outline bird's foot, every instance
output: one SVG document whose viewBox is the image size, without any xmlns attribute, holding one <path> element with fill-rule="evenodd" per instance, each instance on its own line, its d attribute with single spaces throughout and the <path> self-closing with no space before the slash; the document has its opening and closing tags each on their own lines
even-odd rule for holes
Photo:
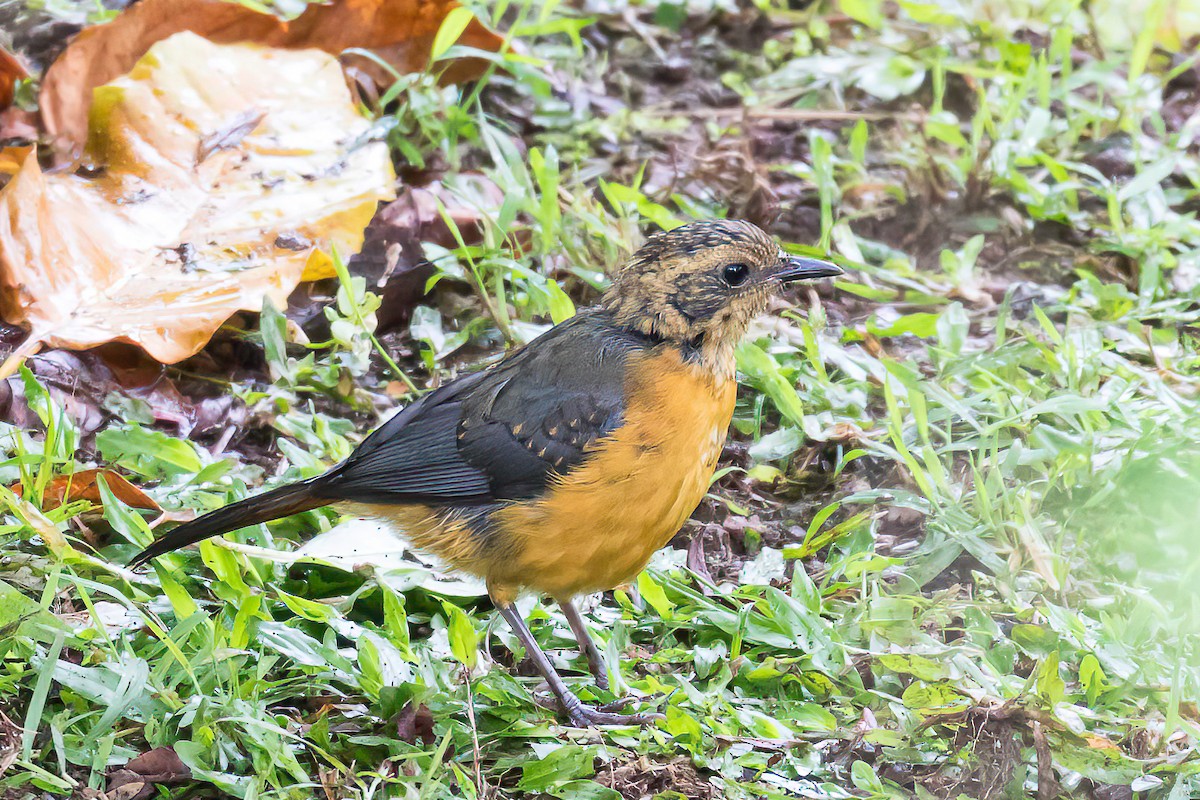
<svg viewBox="0 0 1200 800">
<path fill-rule="evenodd" d="M 597 707 L 600 711 L 607 712 L 616 712 L 624 709 L 640 701 L 647 702 L 660 696 L 654 695 L 648 698 L 639 697 L 627 695 L 604 704 Z"/>
<path fill-rule="evenodd" d="M 589 706 L 581 702 L 577 705 L 568 706 L 564 709 L 572 725 L 580 728 L 610 725 L 650 725 L 660 720 L 665 719 L 664 715 L 657 713 L 638 713 L 630 714 L 614 713 L 614 710 L 628 706 L 633 700 L 629 698 L 625 698 L 599 707 Z"/>
<path fill-rule="evenodd" d="M 534 696 L 536 704 L 547 709 L 564 713 L 573 726 L 582 728 L 606 725 L 649 725 L 666 718 L 658 713 L 638 713 L 630 714 L 616 713 L 645 698 L 627 696 L 599 706 L 585 704 L 572 694 L 564 698 L 557 698 Z"/>
<path fill-rule="evenodd" d="M 653 712 L 645 712 L 629 714 L 617 713 L 636 703 L 645 701 L 649 698 L 641 698 L 629 695 L 595 707 L 583 703 L 572 695 L 562 699 L 561 706 L 574 726 L 587 727 L 603 725 L 650 725 L 665 718 L 664 714 Z"/>
</svg>

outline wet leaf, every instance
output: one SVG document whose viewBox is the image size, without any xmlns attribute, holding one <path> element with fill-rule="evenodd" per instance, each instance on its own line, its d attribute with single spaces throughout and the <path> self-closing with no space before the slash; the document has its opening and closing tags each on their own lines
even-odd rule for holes
<svg viewBox="0 0 1200 800">
<path fill-rule="evenodd" d="M 916 654 L 885 654 L 878 657 L 879 664 L 893 672 L 910 674 L 923 681 L 933 681 L 945 678 L 949 672 L 946 665 Z"/>
<path fill-rule="evenodd" d="M 100 432 L 96 438 L 96 444 L 105 460 L 150 479 L 158 479 L 166 476 L 200 472 L 204 465 L 193 446 L 190 442 L 172 437 L 160 431 L 136 425 L 130 425 L 123 428 L 111 427 Z"/>
<path fill-rule="evenodd" d="M 906 707 L 933 714 L 948 713 L 964 710 L 968 705 L 967 699 L 953 687 L 947 684 L 924 684 L 914 683 L 908 686 L 903 693 L 902 698 Z"/>
<path fill-rule="evenodd" d="M 186 30 L 221 44 L 251 42 L 288 49 L 317 48 L 336 55 L 349 48 L 368 49 L 400 72 L 415 72 L 425 68 L 446 15 L 456 12 L 455 25 L 462 24 L 459 44 L 482 50 L 497 51 L 503 40 L 472 17 L 464 19 L 455 0 L 363 0 L 311 5 L 296 19 L 288 21 L 222 0 L 141 0 L 109 23 L 84 30 L 49 68 L 43 81 L 40 102 L 44 125 L 51 135 L 78 146 L 88 130 L 88 108 L 93 89 L 127 72 L 157 42 Z M 445 76 L 451 80 L 467 80 L 480 74 L 482 61 L 471 59 L 452 64 Z M 354 58 L 355 65 L 390 85 L 386 70 L 362 56 Z"/>
<path fill-rule="evenodd" d="M 0 192 L 0 311 L 6 320 L 30 328 L 31 336 L 8 365 L 42 345 L 82 349 L 115 340 L 138 344 L 160 361 L 172 363 L 198 352 L 222 323 L 237 310 L 260 311 L 264 297 L 281 306 L 302 275 L 327 276 L 328 259 L 317 248 L 354 252 L 379 201 L 391 196 L 392 173 L 385 145 L 352 146 L 368 127 L 351 100 L 336 59 L 316 51 L 290 52 L 243 45 L 215 45 L 187 32 L 156 45 L 129 75 L 98 89 L 90 123 L 89 158 L 98 166 L 94 177 L 43 173 L 31 151 L 24 151 L 19 172 Z M 243 119 L 250 108 L 262 114 L 261 121 L 234 146 L 207 153 L 202 142 Z M 311 246 L 298 250 L 278 244 L 284 232 L 303 237 Z"/>
</svg>

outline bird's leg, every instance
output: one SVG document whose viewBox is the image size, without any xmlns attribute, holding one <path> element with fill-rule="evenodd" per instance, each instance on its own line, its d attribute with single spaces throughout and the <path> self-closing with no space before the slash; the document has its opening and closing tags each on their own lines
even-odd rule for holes
<svg viewBox="0 0 1200 800">
<path fill-rule="evenodd" d="M 594 678 L 598 688 L 607 691 L 610 685 L 608 672 L 603 655 L 587 630 L 582 616 L 571 600 L 559 600 L 560 606 L 577 641 L 581 651 L 586 657 L 589 669 Z"/>
<path fill-rule="evenodd" d="M 648 724 L 663 717 L 657 714 L 622 714 L 606 712 L 585 704 L 568 688 L 538 644 L 513 603 L 497 603 L 500 613 L 508 623 L 547 682 L 573 725 L 578 726 Z"/>
</svg>

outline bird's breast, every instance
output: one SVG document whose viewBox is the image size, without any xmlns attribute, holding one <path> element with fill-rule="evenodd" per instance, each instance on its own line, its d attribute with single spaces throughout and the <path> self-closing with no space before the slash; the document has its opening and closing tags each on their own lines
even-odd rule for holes
<svg viewBox="0 0 1200 800">
<path fill-rule="evenodd" d="M 651 351 L 631 361 L 627 382 L 624 422 L 612 435 L 598 442 L 583 465 L 556 480 L 542 498 L 498 510 L 492 519 L 513 546 L 504 562 L 489 565 L 488 582 L 501 586 L 524 586 L 561 598 L 610 588 L 630 580 L 644 567 L 652 553 L 664 546 L 690 516 L 705 494 L 723 448 L 735 401 L 735 382 L 685 358 L 674 348 Z"/>
</svg>

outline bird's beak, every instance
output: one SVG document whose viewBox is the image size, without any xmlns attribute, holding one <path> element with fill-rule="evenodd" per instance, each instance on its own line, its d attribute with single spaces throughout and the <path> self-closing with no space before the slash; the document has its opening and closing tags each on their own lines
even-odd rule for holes
<svg viewBox="0 0 1200 800">
<path fill-rule="evenodd" d="M 774 276 L 783 283 L 788 283 L 803 280 L 839 276 L 844 274 L 844 270 L 829 262 L 811 258 L 787 256 L 781 260 L 779 267 Z"/>
</svg>

